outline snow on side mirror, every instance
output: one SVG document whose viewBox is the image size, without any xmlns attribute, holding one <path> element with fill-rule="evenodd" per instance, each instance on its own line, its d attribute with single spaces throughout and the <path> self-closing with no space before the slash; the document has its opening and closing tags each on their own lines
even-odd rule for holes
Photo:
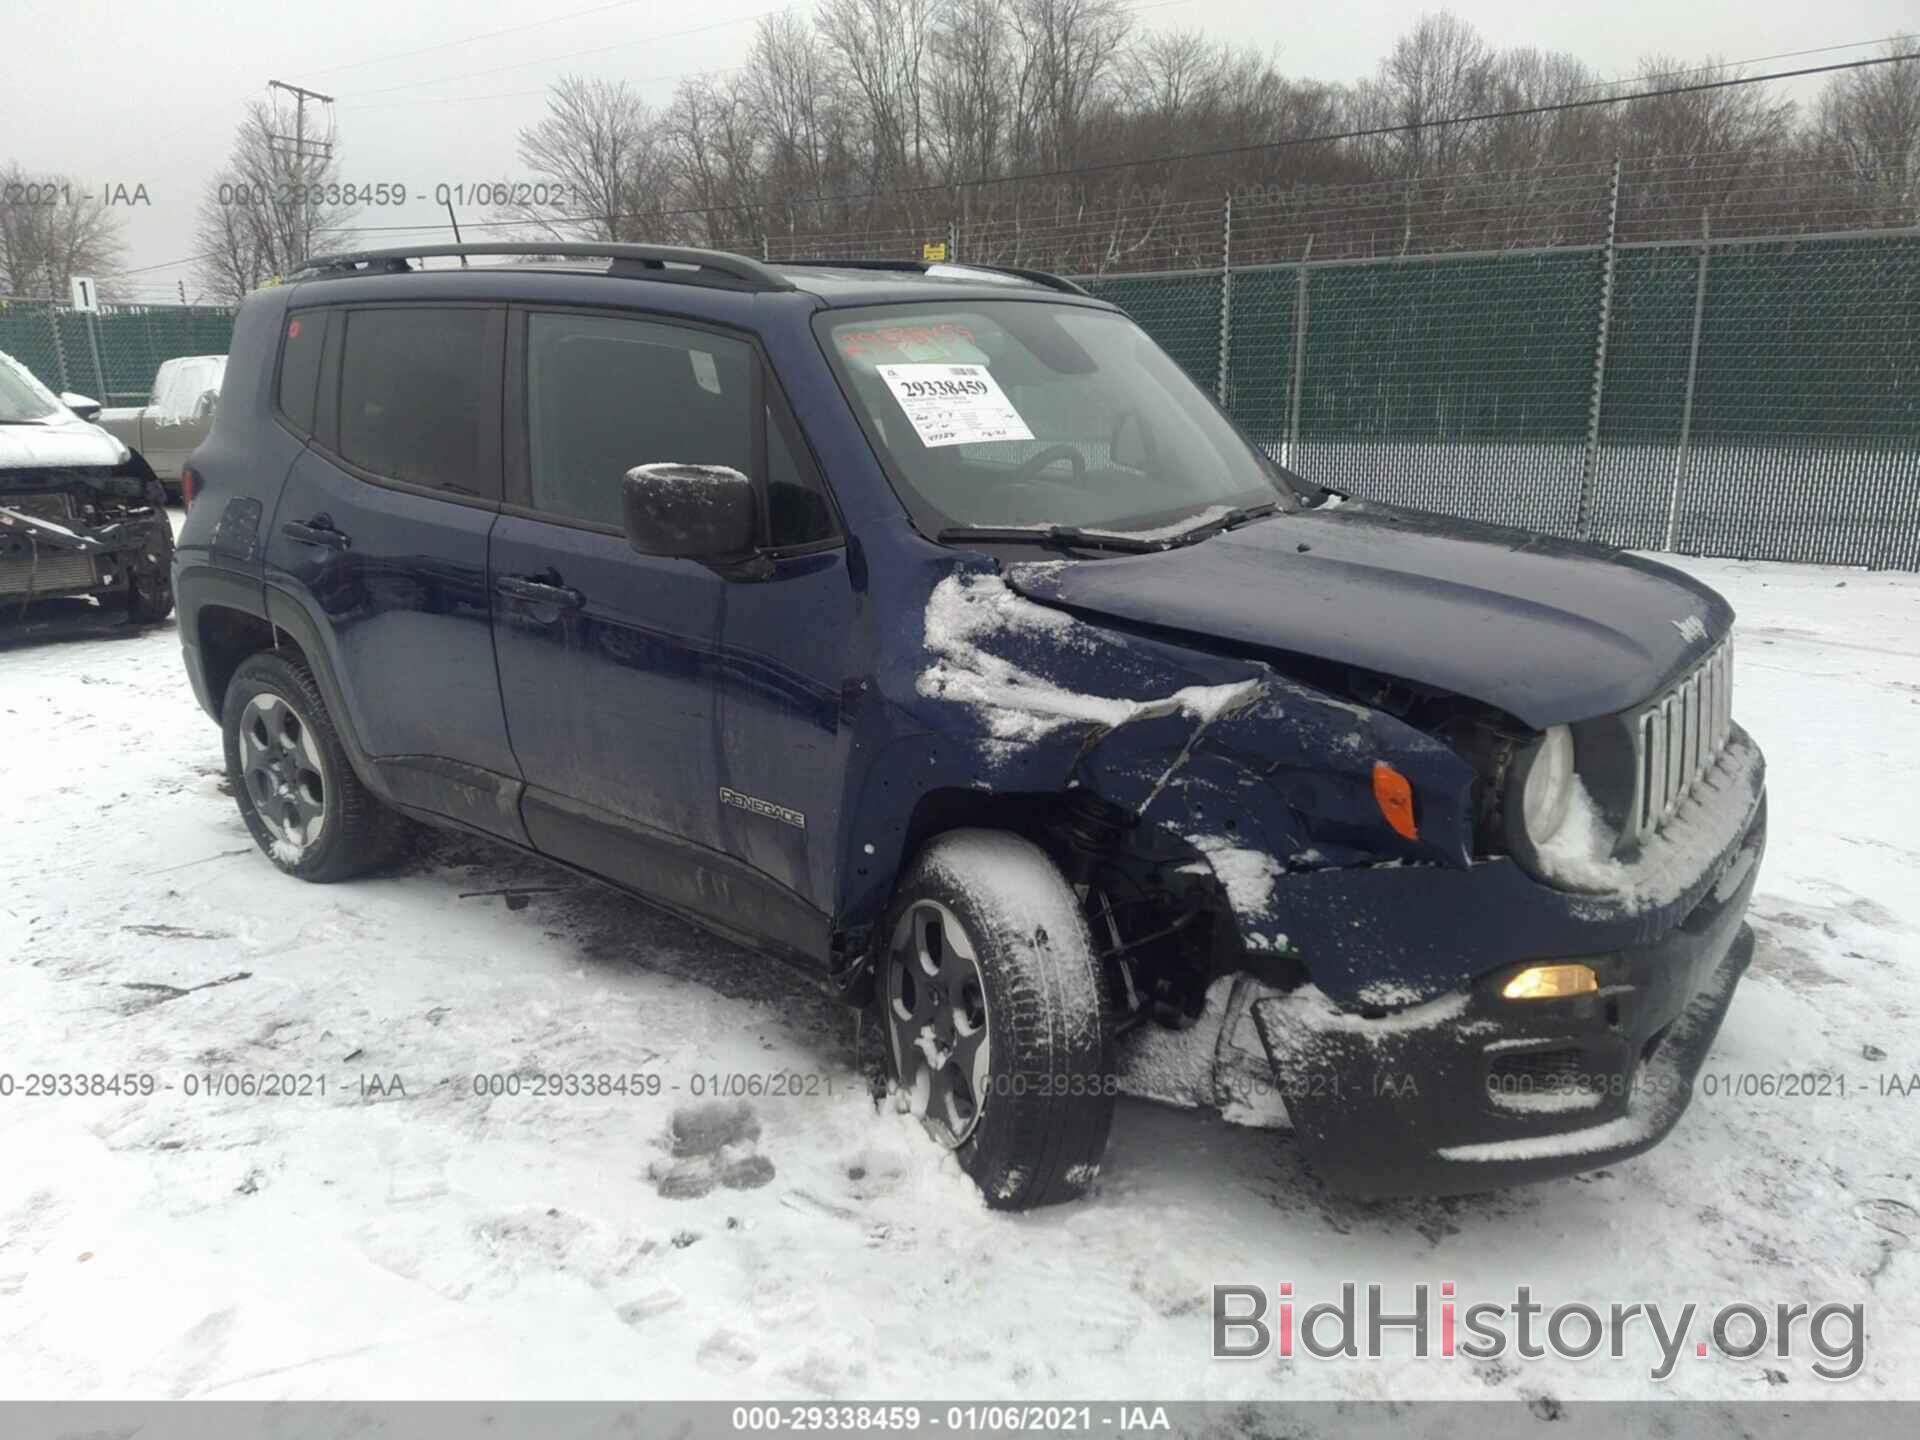
<svg viewBox="0 0 1920 1440">
<path fill-rule="evenodd" d="M 670 463 L 641 464 L 626 473 L 623 483 L 623 520 L 628 541 L 639 554 L 714 562 L 738 560 L 754 551 L 757 528 L 757 501 L 751 480 L 738 470 L 724 466 Z"/>
<path fill-rule="evenodd" d="M 97 419 L 103 409 L 100 402 L 75 392 L 62 392 L 58 398 L 80 419 L 91 422 Z"/>
</svg>

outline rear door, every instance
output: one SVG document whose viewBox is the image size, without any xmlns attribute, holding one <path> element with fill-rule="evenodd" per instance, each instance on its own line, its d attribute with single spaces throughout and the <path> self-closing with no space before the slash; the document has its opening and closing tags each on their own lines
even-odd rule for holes
<svg viewBox="0 0 1920 1440">
<path fill-rule="evenodd" d="M 527 784 L 521 812 L 537 848 L 725 924 L 737 908 L 733 870 L 723 850 L 717 772 L 716 658 L 726 580 L 698 562 L 641 556 L 627 544 L 622 523 L 622 479 L 636 465 L 664 460 L 751 468 L 757 371 L 752 348 L 738 336 L 627 315 L 531 308 L 514 310 L 509 346 L 508 487 L 504 512 L 491 538 L 492 609 L 503 702 L 514 754 Z"/>
<path fill-rule="evenodd" d="M 499 508 L 503 306 L 406 304 L 298 312 L 287 325 L 327 325 L 312 441 L 293 466 L 269 529 L 266 554 L 270 607 L 303 646 L 318 647 L 353 734 L 395 798 L 515 839 L 523 838 L 512 802 L 519 785 L 498 692 L 486 581 L 487 542 Z"/>
</svg>

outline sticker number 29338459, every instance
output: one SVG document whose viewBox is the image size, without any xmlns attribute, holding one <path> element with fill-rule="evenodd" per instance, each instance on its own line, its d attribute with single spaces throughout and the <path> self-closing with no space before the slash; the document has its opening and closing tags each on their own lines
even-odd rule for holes
<svg viewBox="0 0 1920 1440">
<path fill-rule="evenodd" d="M 984 364 L 889 364 L 874 367 L 896 398 L 923 445 L 930 448 L 966 443 L 1033 439 L 1031 431 Z"/>
</svg>

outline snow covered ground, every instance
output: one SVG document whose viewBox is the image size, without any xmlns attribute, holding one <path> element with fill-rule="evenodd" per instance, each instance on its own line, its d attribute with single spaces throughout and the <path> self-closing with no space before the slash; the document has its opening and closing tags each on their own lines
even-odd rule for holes
<svg viewBox="0 0 1920 1440">
<path fill-rule="evenodd" d="M 327 888 L 285 880 L 254 850 L 223 787 L 219 735 L 189 698 L 172 627 L 128 638 L 85 609 L 0 632 L 0 755 L 6 757 L 0 891 L 0 1155 L 0 1381 L 8 1397 L 1322 1397 L 1920 1397 L 1916 1166 L 1920 1095 L 1881 1094 L 1882 1078 L 1919 1072 L 1920 577 L 1691 560 L 1741 611 L 1736 711 L 1771 756 L 1772 842 L 1752 914 L 1760 947 L 1709 1064 L 1720 1072 L 1828 1071 L 1847 1078 L 1847 1097 L 1699 1098 L 1670 1141 L 1642 1159 L 1587 1177 L 1482 1197 L 1359 1205 L 1326 1194 L 1282 1136 L 1125 1100 L 1098 1191 L 1088 1202 L 1024 1217 L 994 1216 L 910 1121 L 871 1101 L 864 1074 L 877 1037 L 785 972 L 632 902 L 478 841 L 438 838 L 396 875 Z M 1329 1300 L 1348 1279 L 1408 1302 L 1415 1282 L 1499 1301 L 1524 1282 L 1544 1301 L 1864 1304 L 1867 1363 L 1857 1380 L 1829 1386 L 1796 1358 L 1685 1357 L 1664 1385 L 1648 1380 L 1656 1345 L 1642 1328 L 1621 1360 L 1312 1360 L 1209 1361 L 1209 1286 L 1244 1281 Z M 751 1115 L 687 1116 L 699 1076 L 780 1073 L 805 1076 L 801 1095 L 751 1100 Z M 153 1095 L 27 1098 L 35 1072 L 156 1076 Z M 190 1075 L 324 1076 L 324 1096 L 189 1094 Z M 658 1076 L 658 1094 L 528 1096 L 538 1073 Z M 522 1095 L 477 1096 L 474 1074 L 520 1076 Z M 492 890 L 557 886 L 513 910 Z"/>
</svg>

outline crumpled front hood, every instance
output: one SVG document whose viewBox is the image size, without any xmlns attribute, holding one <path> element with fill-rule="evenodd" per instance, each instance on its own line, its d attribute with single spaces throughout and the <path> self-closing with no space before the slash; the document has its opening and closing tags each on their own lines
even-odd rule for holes
<svg viewBox="0 0 1920 1440">
<path fill-rule="evenodd" d="M 1732 626 L 1732 610 L 1713 590 L 1672 569 L 1603 547 L 1429 514 L 1349 501 L 1337 509 L 1276 516 L 1180 549 L 1124 558 L 1015 565 L 1007 581 L 1023 595 L 1079 614 L 1282 660 L 1290 654 L 1349 664 L 1481 701 L 1538 728 L 1610 714 L 1645 700 L 1710 648 Z"/>
<path fill-rule="evenodd" d="M 0 485 L 4 485 L 7 471 L 29 469 L 120 466 L 131 454 L 119 440 L 92 424 L 70 415 L 43 422 L 20 425 L 0 425 Z"/>
</svg>

